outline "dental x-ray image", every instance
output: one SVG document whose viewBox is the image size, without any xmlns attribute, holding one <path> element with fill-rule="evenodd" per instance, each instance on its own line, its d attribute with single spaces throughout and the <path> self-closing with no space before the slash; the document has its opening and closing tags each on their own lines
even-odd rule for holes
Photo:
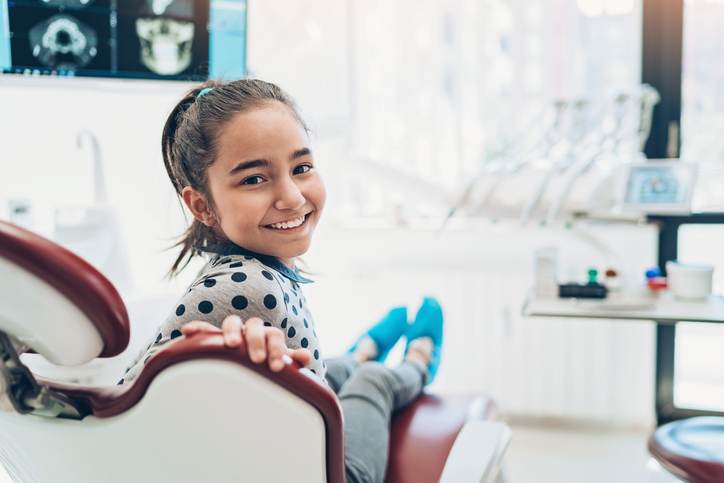
<svg viewBox="0 0 724 483">
<path fill-rule="evenodd" d="M 205 77 L 208 72 L 208 8 L 203 8 L 199 1 L 195 7 L 193 0 L 130 0 L 118 6 L 118 28 L 120 36 L 126 40 L 118 49 L 118 69 L 149 73 L 160 77 L 181 76 L 187 75 Z"/>
<path fill-rule="evenodd" d="M 12 0 L 6 2 L 8 29 L 4 32 L 0 31 L 0 53 L 6 52 L 0 71 L 20 74 L 138 78 L 166 80 L 202 80 L 208 78 L 212 66 L 215 74 L 233 72 L 236 77 L 243 76 L 245 59 L 246 0 L 227 0 L 213 5 L 215 15 L 211 16 L 212 0 Z M 215 19 L 215 30 L 211 31 L 210 17 Z M 215 64 L 210 67 L 209 63 L 212 56 Z M 213 43 L 214 55 L 209 51 Z M 223 28 L 225 21 L 231 25 Z"/>
<path fill-rule="evenodd" d="M 40 8 L 19 4 L 14 6 L 10 17 L 11 41 L 11 50 L 14 63 L 31 68 L 41 68 L 74 71 L 78 69 L 108 69 L 110 65 L 110 46 L 108 40 L 110 36 L 110 26 L 106 12 L 90 9 L 69 9 L 71 1 L 65 0 L 67 8 Z M 36 4 L 55 3 L 51 0 L 47 1 L 39 0 Z"/>
<path fill-rule="evenodd" d="M 93 29 L 70 16 L 61 14 L 39 23 L 30 30 L 29 37 L 33 56 L 46 66 L 56 68 L 74 69 L 86 66 L 98 53 L 97 47 L 98 43 L 97 35 Z"/>
<path fill-rule="evenodd" d="M 180 21 L 164 18 L 144 18 L 136 20 L 136 31 L 140 40 L 140 52 L 142 64 L 150 70 L 160 75 L 177 75 L 188 68 L 192 60 L 192 45 L 194 37 L 194 26 L 193 22 Z"/>
</svg>

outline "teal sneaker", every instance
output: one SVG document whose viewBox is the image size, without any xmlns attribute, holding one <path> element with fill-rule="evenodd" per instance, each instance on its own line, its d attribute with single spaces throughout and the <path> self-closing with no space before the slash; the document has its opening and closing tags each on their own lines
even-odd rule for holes
<svg viewBox="0 0 724 483">
<path fill-rule="evenodd" d="M 354 353 L 358 345 L 365 337 L 369 337 L 377 345 L 377 352 L 376 356 L 373 360 L 379 362 L 383 362 L 392 348 L 407 330 L 408 324 L 406 307 L 403 306 L 392 309 L 379 321 L 367 331 L 359 337 L 355 343 L 348 349 L 348 353 Z"/>
<path fill-rule="evenodd" d="M 407 354 L 411 342 L 418 338 L 427 337 L 431 339 L 433 346 L 430 362 L 428 364 L 428 376 L 425 384 L 430 384 L 434 379 L 440 364 L 442 343 L 443 343 L 443 313 L 440 305 L 436 299 L 432 297 L 425 297 L 416 315 L 413 323 L 408 328 L 405 335 L 407 342 L 405 349 L 405 354 Z"/>
</svg>

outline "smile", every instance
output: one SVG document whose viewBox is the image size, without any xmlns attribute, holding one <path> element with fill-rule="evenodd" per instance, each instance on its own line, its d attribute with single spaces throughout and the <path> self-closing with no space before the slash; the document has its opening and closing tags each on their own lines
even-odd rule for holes
<svg viewBox="0 0 724 483">
<path fill-rule="evenodd" d="M 307 219 L 308 219 L 311 212 L 303 216 L 297 218 L 274 224 L 264 225 L 265 228 L 271 229 L 277 231 L 283 231 L 287 232 L 292 231 L 296 231 L 306 224 Z"/>
</svg>

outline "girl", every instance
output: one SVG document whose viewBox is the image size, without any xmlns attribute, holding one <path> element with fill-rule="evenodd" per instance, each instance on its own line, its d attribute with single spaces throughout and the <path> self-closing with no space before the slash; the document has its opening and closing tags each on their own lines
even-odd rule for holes
<svg viewBox="0 0 724 483">
<path fill-rule="evenodd" d="M 222 329 L 227 347 L 238 347 L 243 341 L 254 363 L 267 363 L 274 372 L 282 369 L 287 354 L 338 394 L 345 419 L 345 455 L 347 482 L 383 482 L 387 461 L 390 419 L 392 412 L 413 401 L 433 378 L 438 367 L 442 335 L 442 311 L 434 299 L 426 298 L 410 325 L 405 307 L 395 308 L 359 338 L 346 356 L 327 360 L 322 359 L 315 326 L 300 284 L 311 282 L 295 267 L 295 258 L 306 252 L 325 205 L 325 191 L 310 149 L 307 129 L 291 99 L 278 86 L 258 80 L 242 80 L 224 84 L 212 81 L 190 91 L 173 110 L 164 127 L 162 145 L 164 162 L 173 186 L 195 218 L 179 243 L 182 249 L 169 274 L 176 275 L 195 255 L 209 256 L 207 262 L 145 352 L 126 373 L 120 384 L 133 380 L 147 360 L 169 340 L 200 331 Z M 403 362 L 393 370 L 382 364 L 389 350 L 403 334 L 408 338 Z"/>
</svg>

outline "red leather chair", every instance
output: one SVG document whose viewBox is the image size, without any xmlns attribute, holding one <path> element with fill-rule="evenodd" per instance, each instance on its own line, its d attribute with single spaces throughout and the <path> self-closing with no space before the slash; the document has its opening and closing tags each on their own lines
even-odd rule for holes
<svg viewBox="0 0 724 483">
<path fill-rule="evenodd" d="M 244 348 L 227 349 L 220 334 L 202 334 L 174 340 L 149 360 L 137 378 L 129 385 L 91 388 L 35 378 L 17 355 L 25 345 L 56 365 L 74 365 L 122 353 L 129 342 L 130 326 L 124 303 L 110 282 L 83 260 L 50 241 L 15 226 L 0 221 L 0 461 L 15 481 L 65 483 L 151 481 L 198 482 L 344 482 L 343 421 L 337 398 L 331 390 L 289 364 L 279 373 L 271 373 L 266 366 L 251 363 Z M 449 398 L 426 394 L 393 418 L 388 483 L 487 482 L 495 480 L 511 432 L 504 424 L 496 422 L 493 402 L 483 397 Z"/>
<path fill-rule="evenodd" d="M 649 451 L 659 462 L 666 469 L 679 478 L 692 483 L 724 483 L 724 417 L 697 417 L 672 422 L 659 427 L 650 437 L 648 445 Z"/>
</svg>

